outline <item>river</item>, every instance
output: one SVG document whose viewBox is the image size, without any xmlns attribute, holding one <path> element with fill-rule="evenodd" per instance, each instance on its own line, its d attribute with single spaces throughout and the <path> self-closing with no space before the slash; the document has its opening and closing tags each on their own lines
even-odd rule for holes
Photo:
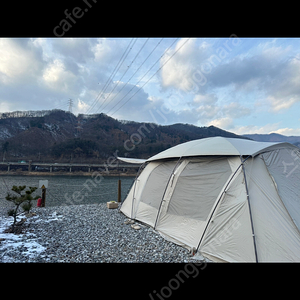
<svg viewBox="0 0 300 300">
<path fill-rule="evenodd" d="M 4 199 L 7 194 L 7 191 L 11 189 L 14 184 L 18 186 L 23 185 L 35 187 L 39 186 L 39 180 L 48 180 L 48 187 L 46 191 L 46 206 L 51 206 L 87 204 L 92 204 L 101 203 L 109 201 L 118 201 L 118 177 L 103 177 L 99 175 L 96 177 L 88 176 L 22 176 L 12 176 L 0 175 L 0 199 Z M 135 178 L 136 177 L 121 177 L 122 196 L 121 200 L 123 201 L 127 194 Z M 33 195 L 42 195 L 41 189 L 38 188 Z"/>
</svg>

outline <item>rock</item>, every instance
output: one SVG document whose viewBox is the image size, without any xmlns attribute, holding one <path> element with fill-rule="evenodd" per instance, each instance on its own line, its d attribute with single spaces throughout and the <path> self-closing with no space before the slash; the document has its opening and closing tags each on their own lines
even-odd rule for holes
<svg viewBox="0 0 300 300">
<path fill-rule="evenodd" d="M 138 225 L 131 225 L 131 227 L 136 230 L 138 230 L 142 228 Z"/>
<path fill-rule="evenodd" d="M 133 224 L 136 222 L 134 220 L 128 219 L 126 220 L 125 220 L 124 224 L 128 225 L 129 224 Z"/>
<path fill-rule="evenodd" d="M 58 207 L 33 208 L 31 212 L 38 212 L 38 218 L 28 218 L 26 222 L 27 233 L 23 234 L 24 242 L 28 239 L 28 227 L 30 224 L 30 233 L 36 244 L 37 248 L 32 250 L 39 249 L 39 245 L 44 247 L 44 251 L 39 253 L 31 252 L 27 256 L 24 248 L 19 247 L 15 247 L 9 251 L 4 247 L 0 249 L 0 262 L 65 262 L 168 262 L 176 262 L 191 261 L 195 262 L 195 257 L 191 258 L 188 250 L 182 247 L 165 240 L 155 231 L 150 227 L 138 223 L 115 210 L 107 209 L 106 202 L 101 204 L 60 206 Z M 58 212 L 64 218 L 58 219 Z M 130 224 L 131 226 L 124 226 L 124 224 Z M 3 213 L 3 218 L 6 218 Z"/>
<path fill-rule="evenodd" d="M 118 204 L 119 203 L 115 202 L 109 201 L 111 202 L 107 202 L 107 208 L 112 209 L 118 208 Z"/>
<path fill-rule="evenodd" d="M 26 216 L 25 217 L 27 218 L 38 215 L 35 213 L 30 212 L 24 215 Z"/>
</svg>

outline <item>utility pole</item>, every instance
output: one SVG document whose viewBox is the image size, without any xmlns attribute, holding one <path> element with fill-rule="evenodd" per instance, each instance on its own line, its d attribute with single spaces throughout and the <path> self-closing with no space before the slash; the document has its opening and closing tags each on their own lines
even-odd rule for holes
<svg viewBox="0 0 300 300">
<path fill-rule="evenodd" d="M 46 197 L 46 188 L 42 188 L 42 198 L 41 207 L 45 207 Z"/>
<path fill-rule="evenodd" d="M 82 122 L 81 116 L 78 116 L 77 122 L 77 126 L 75 127 L 77 131 L 77 137 L 81 138 L 79 137 L 81 137 L 81 132 L 83 129 L 82 124 L 81 120 Z"/>
<path fill-rule="evenodd" d="M 118 202 L 121 202 L 121 185 L 120 172 L 119 163 L 119 159 L 118 161 L 118 169 L 119 173 L 118 186 Z"/>
<path fill-rule="evenodd" d="M 118 202 L 121 202 L 121 179 L 118 179 Z"/>
<path fill-rule="evenodd" d="M 72 113 L 73 101 L 71 98 L 68 100 L 69 108 L 69 110 L 68 111 Z"/>
</svg>

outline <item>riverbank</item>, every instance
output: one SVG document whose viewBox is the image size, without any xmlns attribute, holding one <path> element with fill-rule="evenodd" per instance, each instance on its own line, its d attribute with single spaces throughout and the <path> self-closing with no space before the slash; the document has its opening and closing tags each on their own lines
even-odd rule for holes
<svg viewBox="0 0 300 300">
<path fill-rule="evenodd" d="M 0 177 L 1 175 L 10 176 L 84 176 L 89 177 L 87 176 L 92 176 L 93 172 L 97 172 L 102 175 L 106 177 L 119 177 L 117 176 L 124 177 L 131 177 L 136 175 L 136 173 L 119 173 L 121 174 L 114 172 L 100 172 L 96 171 L 86 172 L 81 171 L 77 172 L 38 172 L 18 171 L 11 171 L 7 172 L 3 171 L 0 171 Z"/>
<path fill-rule="evenodd" d="M 186 262 L 196 262 L 186 249 L 167 241 L 151 228 L 139 223 L 140 229 L 135 229 L 129 224 L 125 224 L 127 219 L 118 209 L 108 209 L 105 203 L 86 205 L 74 205 L 58 207 L 35 208 L 31 211 L 37 214 L 27 218 L 24 224 L 24 234 L 17 235 L 3 232 L 11 221 L 11 217 L 5 217 L 5 211 L 9 206 L 2 207 L 0 202 L 0 262 Z"/>
</svg>

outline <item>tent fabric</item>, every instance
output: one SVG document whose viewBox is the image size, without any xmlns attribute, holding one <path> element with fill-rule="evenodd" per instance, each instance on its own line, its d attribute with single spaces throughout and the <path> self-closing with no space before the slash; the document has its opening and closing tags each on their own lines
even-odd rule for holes
<svg viewBox="0 0 300 300">
<path fill-rule="evenodd" d="M 208 159 L 197 162 L 189 162 L 185 168 L 181 173 L 173 193 L 172 199 L 169 203 L 167 212 L 170 214 L 187 216 L 191 218 L 202 220 L 206 220 L 207 217 L 217 196 L 224 185 L 231 171 L 230 167 L 226 159 L 220 160 L 206 160 Z M 201 205 L 201 210 L 195 210 L 194 208 L 197 204 Z M 205 184 L 197 184 L 202 181 Z"/>
<path fill-rule="evenodd" d="M 255 258 L 253 242 L 246 191 L 245 187 L 243 183 L 244 177 L 241 169 L 239 169 L 238 175 L 226 191 L 220 204 L 210 223 L 206 234 L 200 246 L 201 254 L 210 258 L 211 260 L 233 262 L 255 262 Z"/>
<path fill-rule="evenodd" d="M 276 188 L 287 210 L 296 226 L 300 231 L 300 196 L 300 151 L 296 149 L 289 149 L 287 148 L 265 153 L 262 156 L 270 174 L 274 179 L 276 183 Z"/>
<path fill-rule="evenodd" d="M 149 176 L 152 172 L 160 163 L 152 163 L 147 165 L 143 171 L 135 181 L 130 191 L 127 196 L 128 201 L 124 201 L 122 204 L 122 212 L 126 215 L 131 218 L 135 218 L 136 216 L 136 211 L 139 203 L 140 202 L 135 199 L 140 199 L 141 195 L 142 192 L 147 182 L 147 180 Z M 151 209 L 151 207 L 149 208 L 147 209 Z"/>
<path fill-rule="evenodd" d="M 245 165 L 252 211 L 255 237 L 256 237 L 258 249 L 257 248 L 258 260 L 266 262 L 271 261 L 300 261 L 300 233 L 288 213 L 288 211 L 282 200 L 277 192 L 274 182 L 270 176 L 269 176 L 267 168 L 261 155 L 252 161 L 247 161 Z"/>
<path fill-rule="evenodd" d="M 146 162 L 146 159 L 129 158 L 124 157 L 117 157 L 118 160 L 128 163 L 137 164 L 142 164 Z"/>
<path fill-rule="evenodd" d="M 196 248 L 200 237 L 205 227 L 209 214 L 213 207 L 215 200 L 220 193 L 226 182 L 227 177 L 232 173 L 226 158 L 222 160 L 218 159 L 218 167 L 216 162 L 211 158 L 209 159 L 201 159 L 199 162 L 204 168 L 195 168 L 194 164 L 198 164 L 196 159 L 192 162 L 193 166 L 192 168 L 193 172 L 190 172 L 191 168 L 191 163 L 188 159 L 182 162 L 186 167 L 175 175 L 175 179 L 178 178 L 176 186 L 173 190 L 172 194 L 168 194 L 164 199 L 159 216 L 156 229 L 161 233 L 175 240 L 177 239 L 188 248 Z M 190 185 L 182 191 L 182 187 L 187 179 L 187 174 L 190 174 L 189 178 L 193 185 L 193 189 Z M 201 180 L 205 180 L 205 184 L 198 184 Z M 213 178 L 212 174 L 219 175 Z M 195 209 L 200 206 L 202 209 Z"/>
<path fill-rule="evenodd" d="M 247 140 L 221 138 L 217 137 L 189 142 L 169 149 L 147 160 L 145 168 L 137 178 L 121 207 L 121 211 L 130 218 L 135 219 L 151 226 L 166 239 L 188 249 L 197 248 L 196 257 L 204 257 L 217 262 L 294 261 L 300 261 L 300 233 L 299 229 L 300 221 L 300 155 L 299 148 L 287 143 L 258 143 Z M 207 155 L 209 148 L 211 155 Z"/>
<path fill-rule="evenodd" d="M 164 163 L 158 165 L 149 176 L 147 179 L 147 183 L 141 194 L 138 208 L 135 213 L 135 219 L 145 222 L 146 221 L 149 225 L 154 226 L 159 207 L 162 200 L 169 176 L 174 168 L 177 162 L 168 162 Z"/>
<path fill-rule="evenodd" d="M 249 140 L 243 139 L 232 138 L 218 137 L 214 137 L 210 138 L 206 138 L 192 141 L 177 145 L 149 158 L 147 161 L 152 161 L 161 159 L 170 158 L 193 156 L 230 155 L 249 155 L 254 156 L 265 151 L 284 148 L 288 145 L 293 147 L 297 150 L 297 147 L 287 143 L 277 143 L 257 142 Z"/>
</svg>

